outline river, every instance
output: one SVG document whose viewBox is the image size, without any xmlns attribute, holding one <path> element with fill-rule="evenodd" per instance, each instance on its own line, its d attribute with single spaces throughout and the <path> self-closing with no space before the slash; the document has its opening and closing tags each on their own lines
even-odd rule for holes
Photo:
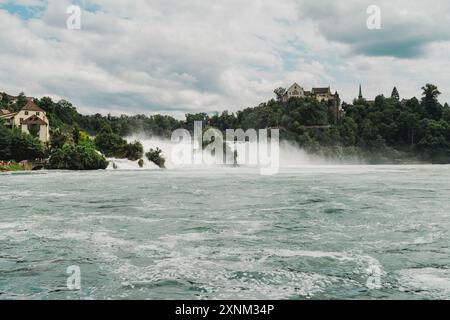
<svg viewBox="0 0 450 320">
<path fill-rule="evenodd" d="M 343 166 L 309 166 L 282 169 L 275 176 L 261 176 L 258 170 L 246 168 L 221 168 L 76 172 L 49 171 L 0 174 L 0 299 L 336 299 L 450 299 L 450 166 L 380 166 Z M 70 265 L 80 269 L 80 290 L 69 290 L 67 269 Z"/>
</svg>

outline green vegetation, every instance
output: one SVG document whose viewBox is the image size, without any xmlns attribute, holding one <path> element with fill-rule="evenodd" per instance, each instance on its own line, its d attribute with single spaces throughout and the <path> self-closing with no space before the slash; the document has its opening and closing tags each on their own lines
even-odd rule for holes
<svg viewBox="0 0 450 320">
<path fill-rule="evenodd" d="M 8 163 L 2 164 L 4 163 L 0 162 L 0 172 L 19 171 L 29 170 L 29 169 L 26 165 L 22 164 L 19 164 L 15 162 Z"/>
<path fill-rule="evenodd" d="M 15 112 L 19 111 L 21 108 L 25 106 L 27 102 L 27 98 L 23 92 L 21 92 L 14 103 L 12 101 L 12 97 L 9 96 L 5 93 L 1 93 L 2 100 L 1 98 L 0 102 L 0 109 L 6 109 Z"/>
<path fill-rule="evenodd" d="M 163 156 L 161 154 L 162 152 L 163 151 L 158 148 L 154 149 L 150 149 L 150 151 L 145 154 L 148 160 L 154 163 L 160 168 L 164 169 L 165 167 L 165 160 Z"/>
<path fill-rule="evenodd" d="M 135 161 L 143 157 L 143 147 L 141 143 L 137 141 L 131 143 L 127 143 L 123 138 L 118 135 L 114 133 L 109 125 L 105 125 L 100 132 L 95 138 L 95 145 L 98 150 L 108 157 L 122 158 L 126 158 L 132 161 Z"/>
<path fill-rule="evenodd" d="M 293 98 L 286 102 L 271 100 L 254 108 L 248 108 L 231 115 L 226 111 L 219 115 L 209 116 L 205 114 L 187 115 L 187 119 L 201 121 L 206 125 L 218 128 L 223 131 L 228 128 L 256 128 L 280 128 L 281 138 L 295 142 L 310 153 L 347 162 L 352 161 L 366 161 L 372 163 L 397 163 L 413 161 L 440 163 L 450 163 L 450 108 L 447 104 L 441 105 L 438 100 L 439 92 L 435 85 L 428 84 L 422 88 L 423 96 L 420 101 L 416 98 L 400 101 L 399 91 L 395 87 L 390 98 L 386 98 L 382 95 L 377 96 L 375 100 L 355 99 L 352 104 L 343 103 L 342 107 L 344 112 L 337 124 L 333 125 L 335 117 L 331 106 L 309 98 Z"/>
<path fill-rule="evenodd" d="M 89 137 L 86 132 L 80 130 L 77 124 L 73 126 L 64 126 L 54 131 L 54 140 L 52 140 L 52 147 L 48 165 L 47 166 L 48 169 L 70 170 L 91 170 L 106 169 L 108 165 L 108 161 L 96 150 L 93 142 Z"/>
<path fill-rule="evenodd" d="M 169 137 L 174 129 L 183 128 L 193 131 L 194 121 L 202 121 L 205 127 L 214 127 L 223 132 L 227 129 L 249 129 L 280 128 L 281 138 L 294 142 L 310 153 L 344 161 L 367 161 L 371 163 L 397 163 L 413 161 L 440 163 L 450 163 L 450 108 L 447 104 L 441 105 L 438 100 L 440 93 L 437 87 L 429 83 L 422 88 L 423 93 L 421 99 L 414 98 L 401 100 L 399 91 L 394 88 L 390 97 L 377 96 L 375 100 L 355 99 L 351 104 L 342 103 L 343 111 L 337 122 L 334 107 L 324 102 L 319 102 L 313 98 L 293 98 L 286 102 L 276 99 L 233 113 L 227 111 L 210 115 L 205 113 L 187 114 L 185 120 L 177 120 L 169 116 L 157 115 L 148 117 L 143 115 L 125 116 L 80 115 L 70 102 L 64 100 L 54 103 L 48 96 L 34 101 L 47 112 L 50 120 L 52 141 L 51 152 L 62 148 L 67 144 L 77 145 L 89 135 L 95 137 L 91 147 L 101 151 L 106 157 L 127 158 L 133 161 L 143 158 L 143 149 L 139 141 L 129 144 L 122 138 L 137 131 L 153 136 Z M 32 143 L 33 139 L 10 130 L 5 140 L 3 133 L 0 138 L 0 158 L 7 160 L 19 160 L 36 157 L 44 151 Z M 24 94 L 13 104 L 9 104 L 5 96 L 0 105 L 13 111 L 19 109 L 26 99 Z M 145 155 L 161 164 L 158 159 L 161 154 L 154 150 Z M 15 135 L 20 142 L 12 141 L 11 135 Z M 86 137 L 77 136 L 81 131 Z M 278 90 L 278 95 L 283 92 Z"/>
<path fill-rule="evenodd" d="M 28 134 L 24 134 L 18 129 L 10 129 L 6 127 L 0 122 L 0 160 L 10 161 L 14 161 L 19 162 L 25 160 L 34 160 L 38 158 L 44 158 L 46 153 L 43 146 L 39 140 Z"/>
<path fill-rule="evenodd" d="M 58 149 L 52 153 L 49 160 L 48 169 L 75 170 L 91 170 L 106 169 L 108 165 L 108 161 L 100 154 L 93 148 L 85 145 L 77 145 L 65 144 L 62 148 Z"/>
</svg>

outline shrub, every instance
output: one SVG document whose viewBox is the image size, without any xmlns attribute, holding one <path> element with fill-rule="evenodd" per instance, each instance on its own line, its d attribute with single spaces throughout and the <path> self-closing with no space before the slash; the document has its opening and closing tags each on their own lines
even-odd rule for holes
<svg viewBox="0 0 450 320">
<path fill-rule="evenodd" d="M 65 144 L 62 148 L 54 151 L 51 155 L 49 160 L 48 169 L 73 170 L 91 170 L 106 169 L 109 163 L 106 159 L 93 148 L 85 145 L 73 145 Z"/>
<path fill-rule="evenodd" d="M 108 157 L 113 157 L 122 158 L 124 150 L 123 149 L 127 142 L 119 136 L 111 132 L 109 132 L 106 128 L 95 137 L 95 145 L 98 150 Z"/>
<path fill-rule="evenodd" d="M 41 142 L 36 138 L 26 133 L 22 133 L 20 129 L 9 129 L 4 126 L 0 122 L 0 160 L 13 160 L 19 162 L 25 160 L 34 160 L 38 158 L 45 158 L 45 151 L 43 146 Z"/>
<path fill-rule="evenodd" d="M 146 158 L 147 156 L 148 160 L 154 163 L 159 167 L 161 168 L 165 168 L 165 160 L 163 156 L 161 155 L 162 151 L 161 149 L 157 148 L 155 149 L 150 149 L 150 151 L 146 153 Z"/>
<path fill-rule="evenodd" d="M 107 157 L 112 157 L 121 159 L 126 158 L 132 161 L 135 161 L 142 158 L 144 152 L 143 147 L 141 143 L 137 141 L 129 144 L 122 138 L 119 135 L 112 133 L 111 128 L 106 126 L 102 130 L 95 138 L 95 147 Z"/>
<path fill-rule="evenodd" d="M 138 141 L 135 141 L 135 142 L 128 144 L 123 145 L 119 151 L 118 155 L 120 155 L 120 158 L 126 158 L 130 160 L 131 161 L 135 161 L 143 157 L 143 148 L 142 144 Z"/>
</svg>

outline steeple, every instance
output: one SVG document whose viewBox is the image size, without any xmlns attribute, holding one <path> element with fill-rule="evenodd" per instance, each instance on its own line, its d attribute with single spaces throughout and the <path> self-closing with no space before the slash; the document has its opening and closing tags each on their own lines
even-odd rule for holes
<svg viewBox="0 0 450 320">
<path fill-rule="evenodd" d="M 361 99 L 363 99 L 362 90 L 361 83 L 359 86 L 359 94 L 358 98 Z"/>
</svg>

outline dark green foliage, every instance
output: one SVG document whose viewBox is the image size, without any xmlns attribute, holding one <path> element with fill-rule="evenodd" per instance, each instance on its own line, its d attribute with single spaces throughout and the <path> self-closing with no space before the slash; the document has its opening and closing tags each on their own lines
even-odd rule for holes
<svg viewBox="0 0 450 320">
<path fill-rule="evenodd" d="M 52 99 L 48 97 L 43 97 L 42 99 L 36 100 L 36 104 L 46 111 L 51 125 L 52 129 L 60 128 L 62 126 L 67 125 L 71 125 L 78 122 L 81 115 L 77 112 L 76 108 L 69 102 L 65 100 L 62 100 L 56 103 L 52 101 Z"/>
<path fill-rule="evenodd" d="M 113 133 L 111 127 L 107 125 L 105 125 L 100 132 L 95 138 L 95 145 L 98 150 L 108 157 L 114 157 L 121 158 L 122 148 L 127 142 L 123 138 L 118 135 Z"/>
<path fill-rule="evenodd" d="M 394 87 L 392 92 L 391 94 L 391 98 L 395 100 L 396 101 L 400 101 L 400 96 L 398 91 L 396 87 Z"/>
<path fill-rule="evenodd" d="M 154 149 L 150 149 L 150 151 L 145 154 L 148 160 L 154 163 L 159 167 L 161 168 L 165 168 L 165 160 L 163 156 L 161 154 L 162 152 L 163 151 L 158 148 Z"/>
<path fill-rule="evenodd" d="M 132 161 L 135 161 L 143 157 L 143 148 L 142 144 L 138 141 L 135 141 L 135 142 L 123 145 L 121 150 L 122 152 L 122 157 L 128 159 Z"/>
<path fill-rule="evenodd" d="M 54 150 L 60 148 L 62 148 L 64 144 L 73 144 L 75 143 L 74 136 L 74 131 L 72 127 L 68 125 L 62 125 L 61 127 L 55 128 L 51 130 L 51 149 Z"/>
<path fill-rule="evenodd" d="M 353 105 L 345 105 L 346 114 L 338 126 L 340 133 L 340 144 L 347 146 L 355 146 L 360 149 L 364 157 L 372 159 L 375 163 L 386 162 L 394 162 L 402 158 L 412 159 L 414 158 L 435 163 L 450 163 L 450 111 L 448 106 L 442 106 L 437 99 L 440 93 L 435 85 L 428 84 L 423 88 L 423 97 L 420 102 L 415 98 L 401 102 L 397 98 L 395 93 L 390 100 L 378 95 L 373 103 L 358 99 Z"/>
<path fill-rule="evenodd" d="M 75 145 L 65 144 L 62 148 L 55 150 L 51 155 L 49 160 L 48 169 L 71 170 L 91 170 L 106 169 L 108 165 L 108 161 L 92 147 L 85 146 L 81 145 Z"/>
<path fill-rule="evenodd" d="M 13 102 L 13 97 L 9 96 L 5 93 L 1 93 L 2 98 L 0 102 L 0 108 L 8 110 L 12 112 L 15 112 L 19 111 L 22 107 L 24 107 L 28 100 L 24 93 L 22 92 L 21 92 L 14 103 Z"/>
<path fill-rule="evenodd" d="M 132 161 L 135 161 L 143 157 L 143 147 L 141 143 L 137 141 L 129 144 L 121 137 L 113 132 L 109 125 L 105 125 L 102 129 L 100 133 L 95 137 L 95 145 L 98 150 L 108 157 L 122 158 L 126 158 Z"/>
<path fill-rule="evenodd" d="M 428 84 L 424 87 L 422 87 L 423 93 L 422 103 L 425 111 L 428 117 L 432 119 L 438 120 L 442 116 L 443 108 L 440 104 L 437 99 L 438 97 L 441 93 L 436 86 L 431 84 Z"/>
<path fill-rule="evenodd" d="M 45 151 L 42 144 L 39 140 L 28 134 L 24 134 L 18 129 L 9 129 L 5 127 L 1 122 L 0 124 L 0 160 L 4 160 L 6 161 L 13 160 L 19 162 L 25 160 L 34 160 L 38 158 L 45 158 Z"/>
<path fill-rule="evenodd" d="M 109 115 L 107 116 L 101 116 L 100 114 L 93 115 L 78 115 L 76 122 L 85 130 L 92 135 L 97 135 L 106 124 L 111 127 L 112 132 L 120 136 L 124 137 L 140 131 L 148 133 L 150 135 L 169 137 L 174 130 L 182 127 L 182 122 L 178 121 L 172 117 L 164 115 L 156 115 L 150 116 L 138 115 L 132 116 L 124 115 L 117 117 Z"/>
<path fill-rule="evenodd" d="M 283 88 L 276 90 L 278 100 L 273 99 L 265 103 L 233 113 L 226 111 L 212 115 L 204 113 L 187 114 L 185 121 L 179 121 L 169 116 L 160 115 L 146 116 L 142 115 L 130 116 L 124 115 L 117 117 L 109 115 L 105 116 L 98 114 L 86 116 L 79 114 L 69 102 L 63 100 L 56 103 L 49 98 L 37 99 L 37 104 L 47 111 L 52 130 L 52 150 L 57 149 L 68 143 L 75 144 L 79 143 L 81 129 L 95 136 L 95 147 L 107 156 L 135 160 L 142 158 L 143 150 L 139 142 L 129 144 L 122 138 L 136 132 L 142 132 L 149 136 L 169 137 L 174 129 L 183 128 L 193 131 L 194 121 L 201 121 L 205 127 L 214 127 L 223 132 L 227 129 L 249 129 L 280 128 L 281 138 L 296 142 L 310 152 L 328 157 L 360 159 L 368 159 L 374 163 L 395 162 L 407 159 L 450 163 L 449 146 L 450 107 L 446 103 L 443 107 L 438 100 L 440 93 L 437 87 L 431 84 L 423 86 L 423 96 L 421 100 L 415 98 L 400 101 L 398 90 L 394 88 L 390 97 L 377 96 L 373 103 L 362 98 L 354 100 L 352 104 L 342 103 L 342 109 L 345 113 L 336 124 L 335 106 L 309 98 L 293 98 L 286 102 L 282 101 Z M 161 153 L 154 150 L 148 154 L 157 161 Z M 8 105 L 7 96 L 1 105 Z M 24 102 L 22 94 L 21 102 L 17 102 L 15 107 Z M 92 143 L 92 141 L 84 139 L 85 143 Z"/>
<path fill-rule="evenodd" d="M 275 88 L 274 92 L 276 96 L 278 101 L 281 101 L 283 97 L 286 92 L 286 89 L 282 87 L 280 87 L 276 89 Z"/>
<path fill-rule="evenodd" d="M 13 111 L 16 112 L 23 108 L 26 104 L 27 104 L 28 100 L 24 93 L 25 92 L 21 92 L 17 98 L 15 105 L 13 105 Z"/>
</svg>

